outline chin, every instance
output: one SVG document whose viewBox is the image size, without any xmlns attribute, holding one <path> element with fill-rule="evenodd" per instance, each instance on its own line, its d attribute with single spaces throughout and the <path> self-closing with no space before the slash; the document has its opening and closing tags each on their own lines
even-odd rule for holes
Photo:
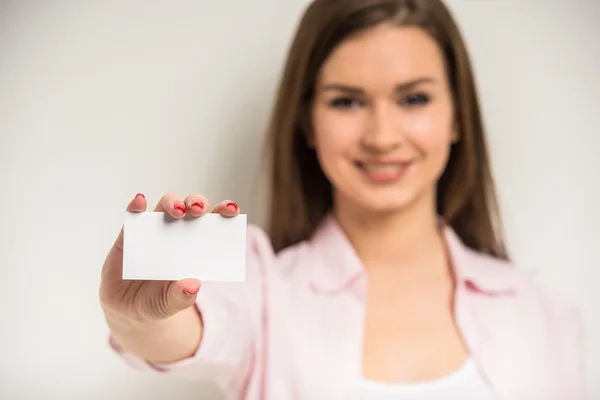
<svg viewBox="0 0 600 400">
<path fill-rule="evenodd" d="M 395 202 L 384 202 L 386 203 L 378 202 L 369 202 L 364 204 L 364 210 L 371 213 L 376 214 L 385 214 L 398 213 L 406 210 L 410 208 L 411 202 L 409 201 L 400 201 L 396 200 Z"/>
<path fill-rule="evenodd" d="M 426 183 L 422 177 L 406 176 L 396 182 L 384 183 L 365 180 L 363 176 L 356 176 L 352 174 L 339 174 L 336 179 L 330 180 L 337 183 L 334 187 L 336 208 L 344 209 L 357 214 L 379 216 L 402 213 L 417 208 L 435 208 L 435 191 L 436 182 Z"/>
<path fill-rule="evenodd" d="M 389 193 L 382 193 L 382 191 L 373 191 L 367 190 L 362 192 L 360 196 L 353 196 L 353 198 L 348 198 L 355 206 L 360 213 L 381 214 L 389 214 L 402 212 L 411 208 L 414 204 L 418 202 L 418 197 L 415 192 L 404 190 L 399 191 L 394 190 Z"/>
</svg>

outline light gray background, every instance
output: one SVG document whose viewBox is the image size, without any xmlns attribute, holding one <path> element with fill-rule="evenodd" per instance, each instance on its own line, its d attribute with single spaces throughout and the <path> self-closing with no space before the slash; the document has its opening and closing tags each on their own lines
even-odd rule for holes
<svg viewBox="0 0 600 400">
<path fill-rule="evenodd" d="M 307 0 L 201 1 L 23 1 L 0 1 L 0 266 L 0 397 L 8 399 L 172 399 L 216 398 L 210 387 L 133 372 L 108 350 L 106 329 L 97 296 L 101 264 L 120 227 L 123 208 L 135 193 L 144 192 L 153 204 L 165 191 L 204 192 L 213 202 L 232 197 L 249 211 L 261 139 L 287 45 Z M 519 267 L 533 272 L 584 311 L 586 327 L 590 398 L 600 399 L 600 315 L 596 308 L 600 298 L 600 218 L 599 161 L 600 139 L 600 2 L 593 0 L 450 0 L 472 52 L 489 129 L 491 146 L 510 247 Z"/>
</svg>

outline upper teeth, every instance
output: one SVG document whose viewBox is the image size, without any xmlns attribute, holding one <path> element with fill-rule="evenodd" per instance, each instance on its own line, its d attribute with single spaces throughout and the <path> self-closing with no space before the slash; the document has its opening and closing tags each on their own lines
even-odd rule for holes
<svg viewBox="0 0 600 400">
<path fill-rule="evenodd" d="M 398 164 L 362 164 L 363 168 L 368 171 L 377 172 L 396 172 L 402 169 L 405 166 Z"/>
</svg>

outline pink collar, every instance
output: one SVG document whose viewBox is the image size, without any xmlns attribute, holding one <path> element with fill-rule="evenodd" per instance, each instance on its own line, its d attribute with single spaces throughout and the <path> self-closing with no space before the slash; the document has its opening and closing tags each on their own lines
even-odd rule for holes
<svg viewBox="0 0 600 400">
<path fill-rule="evenodd" d="M 314 258 L 311 273 L 311 286 L 315 291 L 332 295 L 343 293 L 351 289 L 359 298 L 364 299 L 366 288 L 364 268 L 362 263 L 333 215 L 328 215 L 313 236 L 309 243 Z M 494 259 L 490 256 L 474 251 L 466 246 L 450 226 L 443 224 L 442 228 L 452 263 L 458 286 L 463 287 L 469 291 L 492 296 L 497 296 L 513 294 L 516 289 L 515 275 L 506 261 Z"/>
</svg>

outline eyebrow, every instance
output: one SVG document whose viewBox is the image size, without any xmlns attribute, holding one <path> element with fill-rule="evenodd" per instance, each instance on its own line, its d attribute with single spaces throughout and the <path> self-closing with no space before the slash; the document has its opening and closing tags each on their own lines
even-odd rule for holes
<svg viewBox="0 0 600 400">
<path fill-rule="evenodd" d="M 353 94 L 361 94 L 365 91 L 359 87 L 356 87 L 343 84 L 335 83 L 327 84 L 322 86 L 320 90 L 321 92 L 330 91 L 339 91 L 348 93 Z M 395 88 L 395 92 L 405 92 L 412 89 L 416 86 L 426 83 L 435 83 L 435 79 L 430 77 L 423 77 L 399 84 Z"/>
</svg>

